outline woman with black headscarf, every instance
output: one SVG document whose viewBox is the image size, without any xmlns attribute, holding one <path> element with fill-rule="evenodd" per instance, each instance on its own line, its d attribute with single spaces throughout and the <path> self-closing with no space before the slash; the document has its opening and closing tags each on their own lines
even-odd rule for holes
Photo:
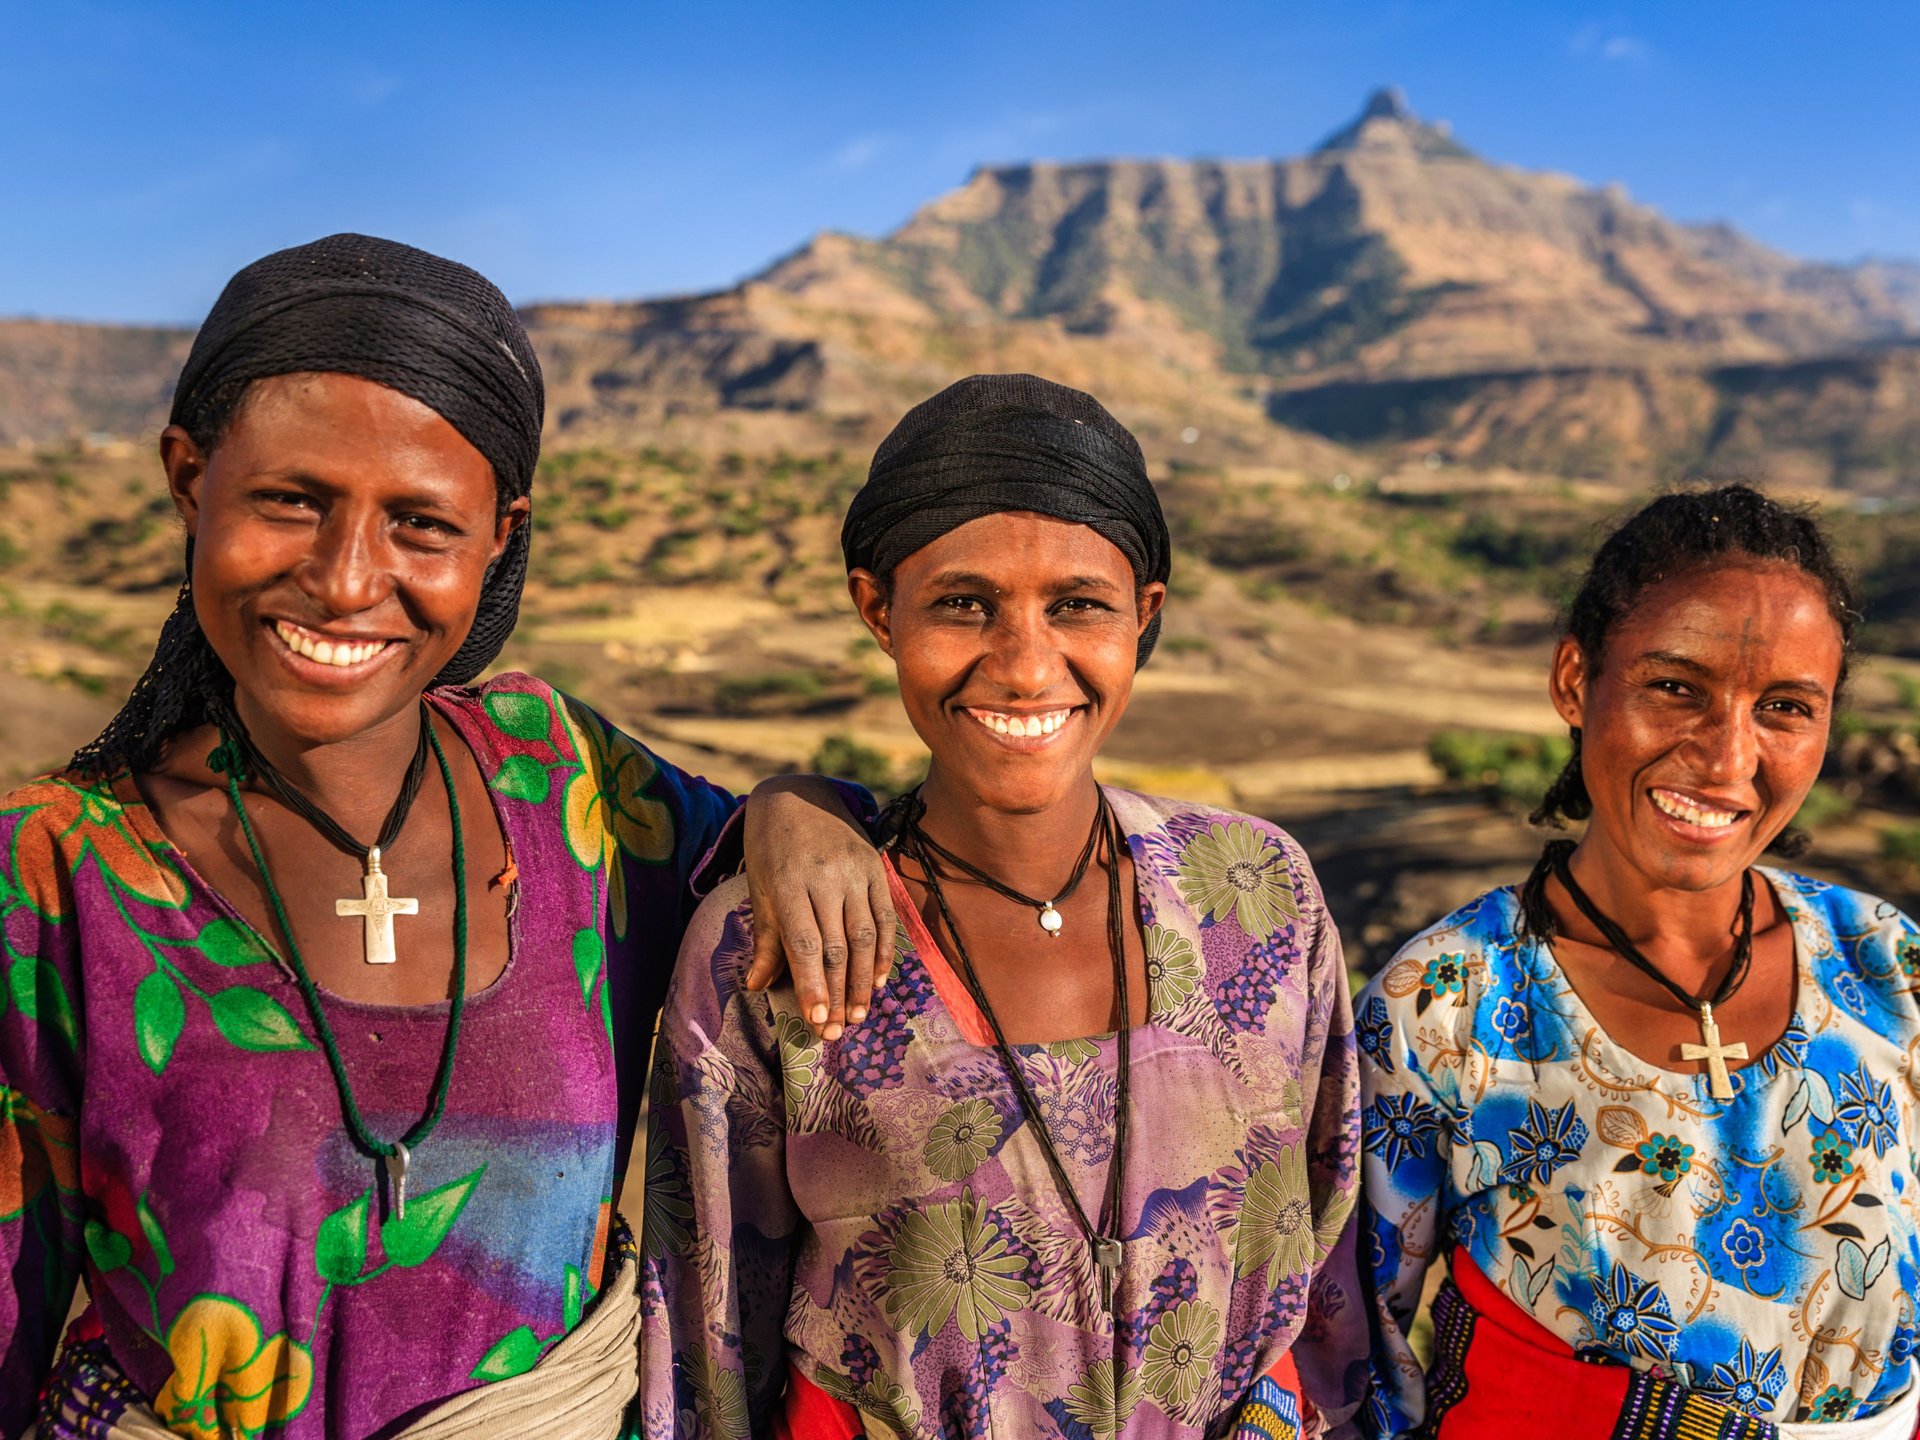
<svg viewBox="0 0 1920 1440">
<path fill-rule="evenodd" d="M 648 1433 L 851 1440 L 855 1435 L 1137 1437 L 1312 1434 L 1351 1415 L 1366 1377 L 1366 1330 L 1348 1223 L 1357 1187 L 1358 1083 L 1340 944 L 1304 853 L 1277 827 L 1241 814 L 1099 786 L 1091 768 L 1154 644 L 1170 566 L 1169 537 L 1137 443 L 1092 397 L 1031 376 L 974 376 L 920 405 L 884 441 L 842 530 L 851 593 L 864 624 L 897 666 L 902 704 L 933 756 L 927 779 L 884 817 L 898 932 L 892 973 L 867 1021 L 824 1045 L 801 1023 L 792 993 L 745 991 L 753 928 L 739 886 L 719 888 L 694 917 L 667 1003 L 653 1080 L 644 1287 L 659 1299 L 644 1323 L 642 1402 Z"/>
<path fill-rule="evenodd" d="M 734 797 L 663 762 L 579 703 L 525 674 L 474 682 L 512 630 L 523 578 L 543 401 L 538 364 L 511 306 L 475 272 L 400 244 L 345 234 L 264 258 L 234 277 L 198 335 L 160 451 L 188 536 L 188 579 L 150 667 L 119 716 L 60 773 L 0 800 L 0 894 L 10 995 L 0 1021 L 0 1434 L 27 1426 L 76 1282 L 85 1273 L 93 1305 L 71 1333 L 39 1411 L 42 1436 L 616 1436 L 635 1381 L 638 1302 L 631 1245 L 610 1210 L 637 1118 L 646 1039 L 692 902 L 690 880 L 737 810 Z M 799 838 L 755 862 L 796 953 L 890 920 L 879 866 L 820 781 L 762 796 L 749 827 Z"/>
</svg>

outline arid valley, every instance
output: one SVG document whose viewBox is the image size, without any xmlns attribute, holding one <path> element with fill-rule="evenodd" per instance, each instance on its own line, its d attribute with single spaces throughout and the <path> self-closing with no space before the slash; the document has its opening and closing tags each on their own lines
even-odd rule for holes
<svg viewBox="0 0 1920 1440">
<path fill-rule="evenodd" d="M 1658 488 L 1695 476 L 1748 478 L 1823 507 L 1863 582 L 1866 654 L 1808 822 L 1814 872 L 1920 901 L 1920 266 L 1802 264 L 1722 228 L 1676 225 L 1620 193 L 1490 163 L 1385 91 L 1313 153 L 1288 160 L 1108 162 L 987 168 L 881 240 L 823 234 L 729 291 L 657 300 L 531 303 L 523 310 L 548 372 L 548 435 L 539 479 L 533 578 L 505 665 L 536 671 L 593 703 L 675 762 L 735 786 L 793 766 L 833 769 L 883 787 L 909 783 L 922 760 L 882 657 L 860 631 L 843 591 L 837 527 L 874 444 L 906 407 L 961 374 L 1026 369 L 1092 390 L 1141 437 L 1176 536 L 1166 637 L 1106 758 L 1107 778 L 1137 788 L 1215 799 L 1280 819 L 1315 855 L 1357 969 L 1479 888 L 1522 872 L 1541 843 L 1523 816 L 1550 772 L 1560 728 L 1543 692 L 1557 606 L 1607 521 Z M 0 674 L 0 780 L 54 766 L 107 718 L 144 662 L 179 579 L 180 539 L 152 452 L 187 331 L 0 320 Z"/>
</svg>

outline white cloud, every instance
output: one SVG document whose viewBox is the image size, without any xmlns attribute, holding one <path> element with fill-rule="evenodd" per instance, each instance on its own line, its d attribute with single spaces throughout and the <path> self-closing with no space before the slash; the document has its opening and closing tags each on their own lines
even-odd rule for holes
<svg viewBox="0 0 1920 1440">
<path fill-rule="evenodd" d="M 1652 53 L 1650 47 L 1638 37 L 1594 23 L 1588 23 L 1574 33 L 1568 43 L 1568 53 L 1577 58 L 1590 58 L 1614 64 L 1640 64 L 1650 60 Z"/>
<path fill-rule="evenodd" d="M 839 172 L 856 172 L 870 167 L 895 147 L 895 138 L 889 135 L 874 133 L 854 137 L 838 147 L 828 160 L 829 169 Z"/>
</svg>

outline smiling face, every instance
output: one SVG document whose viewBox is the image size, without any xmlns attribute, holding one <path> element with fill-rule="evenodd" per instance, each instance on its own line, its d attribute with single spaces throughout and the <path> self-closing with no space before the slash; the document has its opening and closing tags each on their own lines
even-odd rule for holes
<svg viewBox="0 0 1920 1440">
<path fill-rule="evenodd" d="M 989 515 L 960 526 L 899 562 L 888 588 L 866 570 L 854 570 L 848 582 L 861 616 L 897 668 L 902 702 L 915 729 L 931 750 L 939 777 L 1004 813 L 1035 813 L 1059 804 L 1088 774 L 1093 757 L 1124 713 L 1133 685 L 1139 636 L 1165 600 L 1163 584 L 1136 585 L 1131 567 L 1119 549 L 1087 526 L 1025 512 Z"/>
<path fill-rule="evenodd" d="M 1647 588 L 1608 634 L 1597 674 L 1575 641 L 1563 638 L 1554 656 L 1550 692 L 1561 717 L 1581 729 L 1582 767 L 1594 814 L 1581 850 L 1620 883 L 1700 892 L 1736 880 L 1794 817 L 1822 767 L 1843 655 L 1843 639 L 1818 580 L 1786 562 L 1735 560 L 1684 571 Z"/>
<path fill-rule="evenodd" d="M 234 678 L 239 712 L 259 742 L 311 746 L 363 735 L 410 712 L 421 692 L 464 641 L 476 613 L 486 570 L 531 508 L 523 498 L 500 515 L 491 464 L 438 413 L 408 396 L 358 377 L 330 373 L 293 375 L 256 381 L 210 456 L 176 426 L 163 435 L 162 452 L 173 494 L 195 544 L 192 580 L 196 615 L 212 647 Z"/>
</svg>

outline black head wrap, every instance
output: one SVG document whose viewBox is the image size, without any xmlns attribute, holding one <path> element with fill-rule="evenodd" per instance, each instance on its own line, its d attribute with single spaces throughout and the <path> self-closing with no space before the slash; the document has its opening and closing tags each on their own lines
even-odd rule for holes
<svg viewBox="0 0 1920 1440">
<path fill-rule="evenodd" d="M 1139 584 L 1167 581 L 1171 567 L 1170 536 L 1139 445 L 1131 433 L 1091 396 L 1033 375 L 977 375 L 956 383 L 910 410 L 876 450 L 867 481 L 850 504 L 841 536 L 846 566 L 888 576 L 902 559 L 964 523 L 992 514 L 1023 510 L 1089 526 L 1123 552 Z M 1141 635 L 1136 662 L 1144 666 L 1159 636 L 1158 615 Z"/>
<path fill-rule="evenodd" d="M 530 492 L 545 409 L 540 366 L 515 310 L 495 286 L 470 268 L 396 241 L 343 233 L 265 256 L 231 278 L 198 333 L 175 390 L 170 419 L 208 449 L 217 443 L 251 382 L 273 376 L 309 372 L 345 373 L 373 381 L 419 400 L 447 420 L 492 466 L 500 509 Z M 155 655 L 123 710 L 72 762 L 79 769 L 151 768 L 167 738 L 198 723 L 230 693 L 231 682 L 201 632 L 192 607 L 190 541 L 188 575 Z M 527 565 L 530 527 L 520 526 L 488 574 L 472 629 L 435 683 L 466 683 L 492 662 L 514 628 Z"/>
</svg>

